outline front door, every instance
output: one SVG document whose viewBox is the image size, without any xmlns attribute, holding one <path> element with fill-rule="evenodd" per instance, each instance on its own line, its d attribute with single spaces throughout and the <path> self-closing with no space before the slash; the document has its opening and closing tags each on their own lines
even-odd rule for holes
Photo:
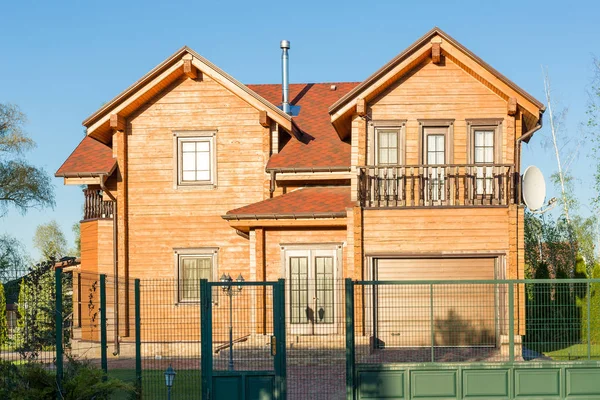
<svg viewBox="0 0 600 400">
<path fill-rule="evenodd" d="M 335 250 L 287 250 L 285 261 L 289 301 L 288 306 L 289 324 L 291 333 L 309 335 L 335 333 L 335 314 L 336 310 L 335 287 L 337 256 Z"/>
</svg>

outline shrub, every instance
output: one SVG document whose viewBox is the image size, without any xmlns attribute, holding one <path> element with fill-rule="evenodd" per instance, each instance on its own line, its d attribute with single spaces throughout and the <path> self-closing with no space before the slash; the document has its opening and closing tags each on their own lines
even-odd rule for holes
<svg viewBox="0 0 600 400">
<path fill-rule="evenodd" d="M 581 323 L 582 341 L 587 344 L 588 326 L 588 321 L 589 319 L 590 331 L 590 340 L 591 344 L 600 344 L 600 283 L 590 283 L 590 312 L 588 315 L 587 298 L 585 297 L 581 298 L 579 303 L 580 305 L 582 318 Z M 592 279 L 600 279 L 600 263 L 596 263 L 592 271 Z"/>
<path fill-rule="evenodd" d="M 0 398 L 8 400 L 55 400 L 58 395 L 58 389 L 55 372 L 46 368 L 40 363 L 31 362 L 17 366 L 7 361 L 0 361 Z M 71 360 L 66 365 L 63 382 L 62 399 L 69 400 L 108 399 L 117 391 L 131 395 L 135 393 L 133 385 L 121 381 L 117 379 L 105 377 L 103 371 L 85 362 Z"/>
</svg>

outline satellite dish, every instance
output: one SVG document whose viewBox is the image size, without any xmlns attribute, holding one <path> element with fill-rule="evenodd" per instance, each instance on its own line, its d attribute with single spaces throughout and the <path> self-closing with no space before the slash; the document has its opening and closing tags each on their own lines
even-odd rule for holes
<svg viewBox="0 0 600 400">
<path fill-rule="evenodd" d="M 546 184 L 542 172 L 535 166 L 528 166 L 526 169 L 522 177 L 522 191 L 523 201 L 530 210 L 534 211 L 540 209 L 544 204 L 546 193 Z"/>
</svg>

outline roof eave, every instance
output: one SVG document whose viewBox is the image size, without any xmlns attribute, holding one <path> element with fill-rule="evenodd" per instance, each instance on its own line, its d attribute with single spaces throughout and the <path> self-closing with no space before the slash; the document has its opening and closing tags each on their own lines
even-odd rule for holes
<svg viewBox="0 0 600 400">
<path fill-rule="evenodd" d="M 262 214 L 227 214 L 222 216 L 222 218 L 229 221 L 232 220 L 243 220 L 282 219 L 319 219 L 328 218 L 332 219 L 339 218 L 347 218 L 347 212 L 316 212 L 314 213 L 284 213 Z"/>
</svg>

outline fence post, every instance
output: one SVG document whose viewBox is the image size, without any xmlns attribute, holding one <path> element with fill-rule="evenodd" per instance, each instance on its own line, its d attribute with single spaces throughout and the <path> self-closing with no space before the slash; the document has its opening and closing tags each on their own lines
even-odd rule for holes
<svg viewBox="0 0 600 400">
<path fill-rule="evenodd" d="M 56 349 L 56 380 L 59 391 L 58 398 L 62 398 L 63 361 L 63 333 L 62 286 L 62 268 L 56 268 L 55 271 L 55 335 L 56 343 L 55 341 Z"/>
<path fill-rule="evenodd" d="M 514 363 L 514 356 L 515 358 L 514 351 L 514 284 L 512 281 L 507 284 L 509 285 L 508 289 L 509 325 L 509 361 Z"/>
<path fill-rule="evenodd" d="M 355 390 L 354 386 L 355 370 L 355 341 L 354 308 L 354 283 L 351 278 L 345 278 L 345 310 L 346 346 L 346 400 L 353 400 Z"/>
<path fill-rule="evenodd" d="M 287 399 L 286 358 L 286 334 L 285 303 L 285 279 L 278 279 L 277 284 L 273 286 L 273 301 L 274 305 L 273 310 L 274 314 L 273 321 L 273 328 L 276 341 L 276 359 L 275 363 L 276 385 L 279 391 L 279 399 Z"/>
<path fill-rule="evenodd" d="M 586 295 L 587 301 L 587 350 L 588 360 L 592 359 L 591 358 L 591 316 L 592 318 L 591 311 L 591 295 L 590 291 L 591 291 L 590 283 L 588 280 L 587 285 L 587 297 Z"/>
<path fill-rule="evenodd" d="M 431 362 L 435 362 L 434 340 L 435 342 L 434 320 L 434 311 L 433 284 L 430 283 L 430 331 L 431 339 L 430 337 L 431 343 Z"/>
<path fill-rule="evenodd" d="M 138 395 L 138 398 L 142 399 L 142 376 L 141 353 L 141 321 L 140 308 L 141 310 L 140 301 L 140 279 L 135 279 L 134 284 L 134 291 L 135 313 L 135 335 L 136 369 L 136 383 Z"/>
<path fill-rule="evenodd" d="M 201 305 L 200 309 L 201 317 L 201 381 L 202 399 L 209 400 L 211 395 L 212 373 L 212 292 L 211 287 L 206 279 L 200 279 L 200 291 Z"/>
<path fill-rule="evenodd" d="M 103 379 L 106 379 L 106 375 L 108 371 L 107 364 L 107 332 L 106 299 L 106 275 L 101 273 L 100 278 L 100 329 L 101 363 L 101 367 L 105 375 Z"/>
</svg>

